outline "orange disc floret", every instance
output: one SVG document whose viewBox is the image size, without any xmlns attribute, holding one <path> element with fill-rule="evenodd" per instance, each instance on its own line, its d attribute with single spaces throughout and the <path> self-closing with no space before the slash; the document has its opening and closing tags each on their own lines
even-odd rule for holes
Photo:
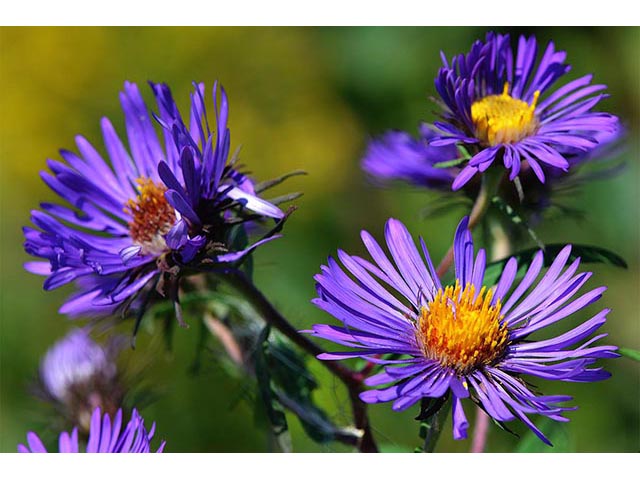
<svg viewBox="0 0 640 480">
<path fill-rule="evenodd" d="M 136 180 L 139 193 L 137 197 L 128 201 L 124 208 L 125 212 L 132 216 L 132 220 L 128 223 L 130 235 L 134 242 L 142 247 L 142 254 L 159 254 L 166 250 L 166 243 L 163 237 L 175 225 L 176 217 L 175 211 L 165 198 L 166 187 L 156 184 L 150 178 L 141 177 Z"/>
<path fill-rule="evenodd" d="M 457 281 L 455 286 L 449 286 L 438 291 L 434 299 L 422 308 L 418 324 L 418 338 L 423 347 L 425 355 L 429 358 L 439 361 L 441 365 L 455 368 L 461 374 L 483 365 L 488 365 L 502 356 L 507 344 L 508 330 L 506 323 L 502 322 L 501 305 L 499 300 L 492 306 L 493 291 L 483 287 L 476 296 L 475 286 L 468 283 L 463 290 Z"/>
</svg>

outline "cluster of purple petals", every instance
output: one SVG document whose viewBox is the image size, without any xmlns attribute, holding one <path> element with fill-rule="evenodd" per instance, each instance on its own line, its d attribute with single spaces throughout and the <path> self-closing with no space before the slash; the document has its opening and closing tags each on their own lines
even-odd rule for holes
<svg viewBox="0 0 640 480">
<path fill-rule="evenodd" d="M 515 54 L 511 46 L 509 35 L 488 33 L 485 41 L 476 41 L 466 55 L 460 54 L 448 61 L 442 54 L 443 65 L 435 79 L 435 86 L 445 106 L 442 120 L 434 124 L 442 133 L 430 143 L 435 146 L 462 144 L 475 148 L 476 152 L 451 185 L 454 190 L 461 188 L 475 175 L 488 169 L 500 157 L 512 180 L 518 175 L 523 161 L 530 166 L 540 181 L 544 183 L 546 177 L 543 167 L 568 171 L 570 164 L 566 157 L 569 151 L 589 152 L 598 145 L 598 132 L 614 132 L 619 120 L 612 114 L 591 111 L 607 95 L 602 93 L 606 85 L 591 85 L 592 75 L 586 75 L 571 81 L 549 93 L 552 86 L 571 69 L 570 65 L 564 63 L 566 56 L 565 51 L 557 51 L 551 41 L 539 57 L 539 46 L 535 38 L 520 36 Z M 534 113 L 540 125 L 535 133 L 515 143 L 483 146 L 475 135 L 475 127 L 471 117 L 471 105 L 485 96 L 502 94 L 505 82 L 509 82 L 509 95 L 531 105 L 536 91 L 541 93 Z"/>
<path fill-rule="evenodd" d="M 435 136 L 434 130 L 425 124 L 421 124 L 419 131 L 419 138 L 414 138 L 408 133 L 401 131 L 388 131 L 380 138 L 375 139 L 370 142 L 362 162 L 362 169 L 369 174 L 373 180 L 383 183 L 397 180 L 424 187 L 440 190 L 450 190 L 456 173 L 455 169 L 442 167 L 436 164 L 457 159 L 459 155 L 456 145 L 449 145 L 441 147 L 429 145 L 429 141 Z"/>
<path fill-rule="evenodd" d="M 47 393 L 59 401 L 64 401 L 68 395 L 71 388 L 75 385 L 84 383 L 97 376 L 107 379 L 112 379 L 116 374 L 116 365 L 106 349 L 92 340 L 86 329 L 74 329 L 61 340 L 48 350 L 40 366 L 40 378 Z"/>
<path fill-rule="evenodd" d="M 574 382 L 591 382 L 608 378 L 609 374 L 600 367 L 592 367 L 596 359 L 616 357 L 616 347 L 592 345 L 607 334 L 592 335 L 606 321 L 606 309 L 571 330 L 544 340 L 531 340 L 530 336 L 545 330 L 598 300 L 606 287 L 600 287 L 578 296 L 578 292 L 591 276 L 590 272 L 578 273 L 579 258 L 568 264 L 571 245 L 562 250 L 542 277 L 543 251 L 538 252 L 521 280 L 516 280 L 518 268 L 515 258 L 509 259 L 495 288 L 492 304 L 500 300 L 504 317 L 501 321 L 508 326 L 508 348 L 496 361 L 463 374 L 435 359 L 426 357 L 417 333 L 419 313 L 431 301 L 442 286 L 422 237 L 418 249 L 405 226 L 392 218 L 386 224 L 385 239 L 390 258 L 368 232 L 362 231 L 361 238 L 373 262 L 338 250 L 341 265 L 331 257 L 315 278 L 319 297 L 313 303 L 333 316 L 343 325 L 315 325 L 308 333 L 350 348 L 346 351 L 321 354 L 320 359 L 331 360 L 360 357 L 383 367 L 383 371 L 368 378 L 364 383 L 375 388 L 361 393 L 361 399 L 367 403 L 392 402 L 394 411 L 406 409 L 425 397 L 439 398 L 450 392 L 453 400 L 453 430 L 455 439 L 466 438 L 468 423 L 460 400 L 469 397 L 498 422 L 520 419 L 545 442 L 550 443 L 527 416 L 534 413 L 559 421 L 568 421 L 561 413 L 574 408 L 558 405 L 572 398 L 565 395 L 539 396 L 519 377 L 524 374 L 551 380 Z M 467 228 L 468 218 L 463 218 L 454 238 L 455 277 L 462 287 L 473 284 L 477 293 L 481 290 L 485 273 L 486 253 L 481 249 L 475 255 L 473 240 Z"/>
<path fill-rule="evenodd" d="M 101 415 L 100 409 L 96 408 L 93 413 L 88 441 L 84 452 L 80 450 L 77 427 L 71 433 L 63 432 L 59 435 L 59 453 L 147 453 L 151 451 L 151 443 L 155 430 L 155 422 L 149 431 L 145 428 L 143 419 L 134 408 L 131 419 L 123 429 L 123 417 L 122 410 L 118 410 L 112 421 L 108 414 Z M 18 445 L 18 453 L 48 453 L 44 445 L 36 433 L 30 432 L 27 435 L 27 446 L 22 444 Z M 165 446 L 164 440 L 156 452 L 161 453 Z"/>
<path fill-rule="evenodd" d="M 202 227 L 227 214 L 231 204 L 268 218 L 280 219 L 285 215 L 279 208 L 255 195 L 250 180 L 229 165 L 230 132 L 227 126 L 228 102 L 225 90 L 214 85 L 213 94 L 217 132 L 211 131 L 206 117 L 204 84 L 197 84 L 192 94 L 189 123 L 184 122 L 167 86 L 162 84 L 151 84 L 159 111 L 153 120 L 136 84 L 126 82 L 120 99 L 124 113 L 128 150 L 107 117 L 102 119 L 101 125 L 108 161 L 82 136 L 76 138 L 78 154 L 65 150 L 60 151 L 64 162 L 48 160 L 49 172 L 43 171 L 41 175 L 46 184 L 71 206 L 43 203 L 40 210 L 33 210 L 31 219 L 36 228 L 24 227 L 25 251 L 45 261 L 28 262 L 25 266 L 30 272 L 46 276 L 43 288 L 50 290 L 74 281 L 78 291 L 61 308 L 60 312 L 71 316 L 108 314 L 137 295 L 143 288 L 159 278 L 158 255 L 144 251 L 132 241 L 129 231 L 130 214 L 124 208 L 128 201 L 137 198 L 136 180 L 142 177 L 168 188 L 164 196 L 176 213 L 176 222 L 164 237 L 172 260 L 180 264 L 188 264 L 207 244 L 207 234 Z M 238 251 L 219 252 L 211 260 L 217 263 L 237 262 L 258 246 L 277 237 L 272 235 Z M 155 123 L 162 125 L 162 137 L 156 133 Z"/>
</svg>

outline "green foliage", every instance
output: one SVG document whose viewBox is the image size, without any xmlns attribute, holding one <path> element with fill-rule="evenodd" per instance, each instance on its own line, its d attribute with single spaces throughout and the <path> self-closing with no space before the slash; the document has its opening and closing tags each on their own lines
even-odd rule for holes
<svg viewBox="0 0 640 480">
<path fill-rule="evenodd" d="M 451 408 L 451 402 L 447 393 L 445 396 L 438 398 L 423 398 L 420 405 L 420 413 L 416 418 L 419 422 L 419 436 L 422 441 L 420 445 L 414 449 L 414 453 L 430 453 L 434 451 L 436 445 L 447 417 Z"/>
<path fill-rule="evenodd" d="M 434 168 L 441 168 L 443 169 L 452 167 L 460 165 L 468 160 L 465 158 L 458 158 L 456 159 L 439 162 L 433 164 Z"/>
<path fill-rule="evenodd" d="M 464 145 L 458 143 L 457 148 L 458 152 L 459 152 L 462 159 L 467 160 L 471 159 L 472 156 Z"/>
<path fill-rule="evenodd" d="M 574 451 L 574 444 L 567 424 L 555 421 L 546 417 L 540 421 L 538 427 L 552 443 L 554 447 L 550 447 L 545 444 L 536 436 L 534 432 L 529 430 L 522 438 L 514 450 L 517 453 L 570 453 Z"/>
<path fill-rule="evenodd" d="M 316 405 L 312 398 L 312 393 L 318 386 L 316 381 L 306 367 L 305 359 L 285 341 L 277 337 L 268 346 L 271 372 L 276 388 L 276 394 L 281 403 L 289 410 L 298 417 L 307 435 L 318 443 L 325 443 L 338 439 L 350 439 L 354 444 L 358 438 L 358 433 L 352 429 L 336 427 L 326 413 Z"/>
<path fill-rule="evenodd" d="M 190 296 L 187 303 L 205 300 L 205 307 L 229 327 L 239 345 L 251 352 L 248 361 L 247 369 L 254 372 L 256 383 L 255 414 L 257 422 L 268 426 L 276 448 L 281 451 L 291 451 L 291 443 L 285 409 L 295 415 L 299 420 L 306 434 L 316 442 L 322 444 L 337 440 L 355 444 L 360 436 L 355 429 L 338 427 L 331 420 L 324 410 L 317 406 L 313 398 L 313 392 L 318 386 L 317 382 L 306 366 L 306 358 L 290 345 L 288 341 L 277 335 L 270 335 L 270 328 L 264 324 L 252 307 L 244 300 L 219 288 L 204 297 Z M 246 376 L 247 372 L 227 360 L 224 364 L 236 376 L 241 375 Z"/>
<path fill-rule="evenodd" d="M 633 360 L 640 362 L 640 351 L 623 347 L 622 347 L 618 349 L 618 353 L 619 353 L 624 356 Z"/>
<path fill-rule="evenodd" d="M 266 326 L 260 334 L 253 357 L 253 363 L 257 382 L 258 400 L 256 403 L 256 418 L 266 417 L 276 444 L 282 452 L 287 452 L 291 451 L 291 439 L 288 430 L 288 426 L 285 413 L 281 404 L 278 399 L 274 389 L 273 380 L 271 375 L 270 360 L 268 350 L 269 346 L 267 341 L 270 331 L 270 327 Z"/>
</svg>

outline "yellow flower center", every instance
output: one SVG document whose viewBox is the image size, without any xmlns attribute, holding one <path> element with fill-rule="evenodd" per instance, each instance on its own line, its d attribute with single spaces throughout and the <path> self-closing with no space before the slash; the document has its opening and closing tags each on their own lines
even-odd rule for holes
<svg viewBox="0 0 640 480">
<path fill-rule="evenodd" d="M 512 97 L 508 94 L 509 84 L 506 81 L 502 95 L 489 95 L 473 103 L 471 107 L 471 117 L 476 129 L 475 136 L 485 144 L 491 146 L 515 143 L 534 133 L 538 127 L 538 122 L 535 116 L 535 110 L 540 92 L 535 90 L 533 101 L 530 105 L 523 101 Z"/>
<path fill-rule="evenodd" d="M 142 247 L 141 253 L 159 255 L 168 249 L 164 237 L 175 224 L 176 217 L 174 208 L 169 204 L 164 195 L 167 189 L 162 185 L 158 185 L 148 178 L 141 177 L 136 180 L 139 193 L 137 197 L 128 201 L 124 208 L 125 213 L 131 214 L 132 220 L 128 223 L 130 235 L 134 243 Z"/>
<path fill-rule="evenodd" d="M 476 297 L 474 285 L 468 284 L 463 290 L 457 281 L 455 287 L 449 286 L 438 291 L 436 296 L 427 306 L 422 308 L 419 319 L 417 336 L 422 345 L 426 357 L 438 361 L 441 365 L 454 368 L 460 373 L 466 373 L 480 366 L 490 364 L 502 355 L 507 345 L 508 329 L 506 323 L 502 323 L 501 306 L 499 299 L 492 307 L 493 291 L 483 287 Z"/>
</svg>

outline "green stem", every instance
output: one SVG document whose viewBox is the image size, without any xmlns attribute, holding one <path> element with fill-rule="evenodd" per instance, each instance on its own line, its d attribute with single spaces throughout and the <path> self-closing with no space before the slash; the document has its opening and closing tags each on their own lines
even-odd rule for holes
<svg viewBox="0 0 640 480">
<path fill-rule="evenodd" d="M 425 421 L 423 422 L 422 426 L 425 430 L 424 436 L 423 453 L 433 453 L 443 428 L 445 422 L 451 408 L 451 400 L 447 400 L 441 408 Z"/>
<path fill-rule="evenodd" d="M 489 169 L 482 177 L 482 181 L 480 190 L 469 215 L 468 229 L 473 230 L 477 224 L 481 221 L 489 207 L 492 199 L 496 192 L 504 174 L 503 169 Z M 441 278 L 448 270 L 452 264 L 454 259 L 453 251 L 455 250 L 453 244 L 441 261 L 436 270 L 437 275 Z"/>
</svg>

